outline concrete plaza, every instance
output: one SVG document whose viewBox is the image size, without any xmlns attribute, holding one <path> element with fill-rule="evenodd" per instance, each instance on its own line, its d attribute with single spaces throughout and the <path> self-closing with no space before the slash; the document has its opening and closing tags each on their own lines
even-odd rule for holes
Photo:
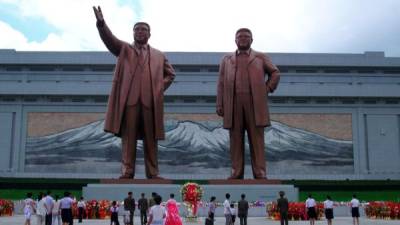
<svg viewBox="0 0 400 225">
<path fill-rule="evenodd" d="M 374 220 L 361 217 L 360 220 L 360 225 L 396 225 L 400 224 L 400 220 Z M 0 225 L 20 225 L 24 224 L 24 219 L 23 215 L 17 215 L 10 217 L 0 217 Z M 248 218 L 248 225 L 280 225 L 279 221 L 275 221 L 261 217 L 252 217 Z M 106 220 L 84 220 L 83 223 L 78 223 L 78 221 L 74 219 L 74 224 L 91 225 L 110 225 L 110 220 Z M 352 225 L 352 217 L 338 217 L 333 220 L 333 225 Z M 197 222 L 185 222 L 182 224 L 189 225 L 195 225 L 204 224 L 204 218 L 199 218 Z M 289 224 L 294 225 L 307 225 L 310 223 L 307 221 L 289 221 Z M 216 220 L 215 225 L 225 225 L 225 218 L 221 217 L 217 217 Z M 326 220 L 321 220 L 314 223 L 317 225 L 327 224 Z M 139 217 L 136 216 L 135 219 L 134 224 L 138 225 L 140 224 Z M 32 216 L 31 224 L 34 225 L 36 224 L 36 218 Z M 121 216 L 119 220 L 121 225 L 124 223 Z M 236 221 L 235 225 L 239 225 L 239 221 Z"/>
</svg>

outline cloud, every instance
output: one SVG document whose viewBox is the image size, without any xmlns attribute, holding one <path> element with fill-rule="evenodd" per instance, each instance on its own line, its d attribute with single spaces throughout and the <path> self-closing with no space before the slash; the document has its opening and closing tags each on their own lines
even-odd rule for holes
<svg viewBox="0 0 400 225">
<path fill-rule="evenodd" d="M 152 41 L 161 44 L 166 50 L 173 51 L 230 51 L 235 49 L 234 37 L 237 29 L 241 27 L 248 27 L 253 31 L 254 41 L 254 47 L 264 50 L 275 51 L 298 50 L 307 48 L 307 46 L 300 47 L 291 44 L 295 38 L 302 40 L 305 36 L 300 28 L 296 27 L 290 28 L 292 23 L 300 17 L 301 13 L 298 9 L 302 7 L 299 1 L 292 1 L 291 5 L 284 1 L 259 1 L 249 0 L 245 2 L 233 0 L 229 1 L 215 1 L 211 0 L 195 1 L 185 1 L 173 0 L 167 1 L 147 0 L 143 2 L 143 19 L 148 21 L 154 27 L 153 32 Z M 279 50 L 276 46 L 282 47 Z M 287 43 L 284 45 L 279 43 Z"/>
<path fill-rule="evenodd" d="M 0 20 L 0 32 L 4 35 L 0 35 L 0 47 L 3 48 L 13 48 L 13 45 L 14 47 L 16 43 L 25 45 L 26 47 L 27 42 L 27 38 L 20 32 L 11 27 L 10 25 Z"/>
<path fill-rule="evenodd" d="M 398 28 L 400 24 L 400 1 L 392 0 L 323 0 L 249 0 L 245 1 L 235 0 L 184 0 L 141 0 L 137 2 L 128 1 L 92 0 L 0 0 L 1 5 L 11 5 L 18 9 L 18 15 L 25 18 L 39 18 L 57 29 L 57 32 L 50 32 L 42 42 L 31 42 L 15 27 L 11 27 L 4 23 L 0 26 L 0 32 L 10 34 L 1 38 L 0 48 L 13 48 L 20 50 L 106 50 L 98 35 L 95 25 L 95 20 L 92 9 L 92 5 L 101 5 L 106 21 L 115 35 L 121 39 L 130 42 L 132 41 L 132 26 L 137 20 L 149 22 L 152 28 L 152 35 L 149 43 L 163 51 L 204 51 L 208 52 L 223 51 L 231 51 L 235 50 L 234 35 L 236 30 L 241 27 L 249 27 L 253 32 L 254 39 L 253 46 L 257 50 L 269 52 L 307 52 L 360 53 L 367 51 L 385 51 L 388 56 L 400 56 L 400 32 Z"/>
<path fill-rule="evenodd" d="M 400 35 L 399 25 L 400 26 L 400 1 L 388 0 L 377 1 L 371 0 L 362 0 L 345 1 L 341 0 L 331 1 L 307 1 L 308 12 L 312 12 L 305 16 L 306 24 L 310 32 L 306 40 L 311 48 L 310 51 L 315 52 L 344 52 L 348 53 L 353 52 L 376 51 L 385 51 L 387 55 L 395 55 L 400 56 L 400 39 L 396 38 Z"/>
<path fill-rule="evenodd" d="M 384 0 L 380 1 L 370 0 L 327 0 L 323 1 L 311 0 L 290 0 L 270 1 L 249 0 L 245 1 L 229 0 L 218 0 L 187 1 L 173 0 L 166 1 L 152 0 L 142 1 L 143 7 L 142 18 L 150 22 L 153 28 L 152 42 L 169 51 L 231 51 L 235 49 L 234 34 L 239 27 L 249 27 L 253 32 L 254 40 L 253 47 L 262 51 L 273 52 L 332 52 L 361 53 L 365 51 L 384 51 L 389 55 L 400 55 L 399 27 L 400 23 L 400 2 L 393 0 Z"/>
<path fill-rule="evenodd" d="M 1 34 L 11 30 L 13 31 L 6 37 L 2 37 L 4 42 L 0 44 L 0 48 L 13 48 L 19 50 L 63 50 L 67 51 L 80 50 L 106 50 L 99 37 L 95 24 L 95 19 L 92 6 L 97 5 L 101 5 L 104 15 L 107 19 L 107 23 L 112 24 L 113 32 L 122 39 L 128 41 L 132 41 L 132 31 L 131 29 L 133 22 L 137 20 L 137 17 L 133 10 L 127 5 L 119 4 L 117 2 L 104 0 L 100 1 L 60 0 L 17 0 L 13 1 L 5 1 L 8 4 L 18 8 L 18 15 L 24 18 L 41 18 L 58 30 L 48 34 L 44 41 L 40 42 L 28 42 L 26 37 L 15 28 L 3 25 L 0 29 Z"/>
</svg>

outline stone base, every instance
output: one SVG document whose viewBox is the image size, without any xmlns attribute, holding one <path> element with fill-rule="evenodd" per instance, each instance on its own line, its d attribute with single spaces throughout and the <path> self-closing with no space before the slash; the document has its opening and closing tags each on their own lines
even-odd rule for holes
<svg viewBox="0 0 400 225">
<path fill-rule="evenodd" d="M 102 184 L 156 184 L 173 184 L 173 180 L 167 179 L 101 179 L 100 182 Z"/>
<path fill-rule="evenodd" d="M 210 180 L 201 180 L 201 183 L 203 183 L 215 185 L 251 185 L 274 184 L 281 184 L 281 180 L 259 179 L 214 179 Z M 182 181 L 180 180 L 162 179 L 101 179 L 100 182 L 102 184 L 173 184 L 182 183 Z"/>
<path fill-rule="evenodd" d="M 268 201 L 275 201 L 278 197 L 278 192 L 282 190 L 285 192 L 289 201 L 298 201 L 298 189 L 291 185 L 281 185 L 279 180 L 252 180 L 214 180 L 204 181 L 205 184 L 200 184 L 204 191 L 202 200 L 208 202 L 211 196 L 215 196 L 217 198 L 217 202 L 223 202 L 225 199 L 225 193 L 231 193 L 231 201 L 236 202 L 240 200 L 240 196 L 242 193 L 246 194 L 246 198 L 250 203 L 258 200 L 267 202 Z M 156 192 L 162 197 L 165 202 L 169 197 L 170 193 L 175 193 L 175 199 L 180 202 L 182 201 L 180 192 L 181 184 L 176 184 L 181 182 L 166 179 L 162 180 L 134 179 L 103 179 L 100 184 L 89 184 L 85 187 L 83 187 L 83 195 L 86 200 L 95 199 L 104 199 L 121 201 L 126 197 L 128 192 L 132 190 L 135 200 L 139 199 L 141 193 L 145 193 L 146 197 L 149 198 L 152 192 Z"/>
</svg>

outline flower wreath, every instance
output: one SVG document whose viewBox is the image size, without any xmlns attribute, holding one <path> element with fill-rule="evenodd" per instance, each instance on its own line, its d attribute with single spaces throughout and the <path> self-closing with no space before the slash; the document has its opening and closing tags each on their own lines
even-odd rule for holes
<svg viewBox="0 0 400 225">
<path fill-rule="evenodd" d="M 189 205 L 189 216 L 196 217 L 197 211 L 197 205 L 198 203 L 201 199 L 203 194 L 203 190 L 201 186 L 198 184 L 193 182 L 189 182 L 187 183 L 186 183 L 182 186 L 180 191 L 182 196 L 182 200 L 188 203 Z"/>
</svg>

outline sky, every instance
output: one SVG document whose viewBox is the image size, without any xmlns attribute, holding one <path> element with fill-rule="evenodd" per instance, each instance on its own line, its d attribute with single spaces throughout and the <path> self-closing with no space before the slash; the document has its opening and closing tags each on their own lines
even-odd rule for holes
<svg viewBox="0 0 400 225">
<path fill-rule="evenodd" d="M 251 28 L 253 35 L 253 49 L 265 52 L 298 53 L 363 53 L 367 51 L 384 51 L 387 57 L 400 57 L 400 0 L 204 0 L 0 0 L 0 49 L 15 49 L 19 51 L 107 51 L 100 39 L 95 24 L 96 20 L 91 6 L 101 6 L 106 22 L 112 31 L 118 38 L 127 42 L 133 42 L 132 31 L 133 24 L 138 21 L 148 22 L 151 27 L 150 45 L 163 51 L 184 52 L 228 52 L 237 49 L 234 41 L 236 29 L 243 27 Z"/>
</svg>

